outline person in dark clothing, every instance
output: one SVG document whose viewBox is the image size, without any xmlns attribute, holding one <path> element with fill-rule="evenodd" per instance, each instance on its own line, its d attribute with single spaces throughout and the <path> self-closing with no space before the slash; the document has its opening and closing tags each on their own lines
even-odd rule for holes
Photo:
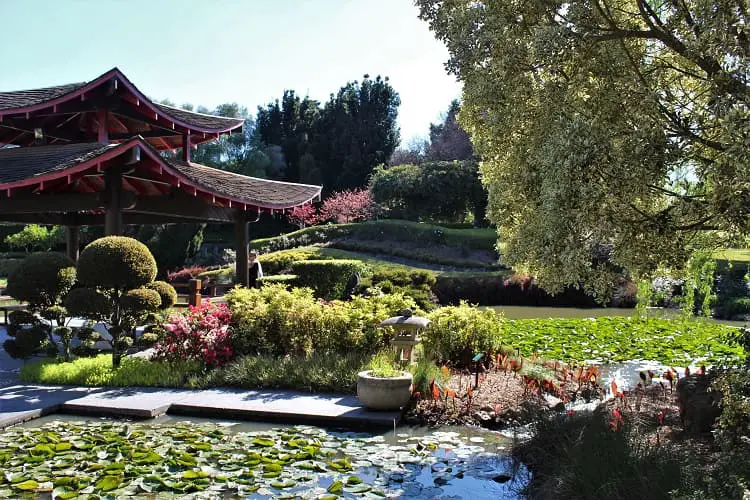
<svg viewBox="0 0 750 500">
<path fill-rule="evenodd" d="M 263 271 L 256 252 L 250 252 L 248 256 L 249 277 L 248 282 L 248 286 L 255 289 L 258 285 L 258 279 L 263 277 Z"/>
</svg>

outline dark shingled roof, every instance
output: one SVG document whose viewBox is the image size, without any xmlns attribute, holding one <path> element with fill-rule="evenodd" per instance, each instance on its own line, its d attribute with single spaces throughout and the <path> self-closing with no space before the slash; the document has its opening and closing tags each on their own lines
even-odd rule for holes
<svg viewBox="0 0 750 500">
<path fill-rule="evenodd" d="M 269 208 L 287 208 L 304 204 L 309 202 L 320 195 L 321 190 L 320 186 L 282 182 L 256 178 L 217 169 L 194 163 L 187 163 L 181 160 L 168 159 L 167 162 L 195 183 L 208 189 L 225 195 L 248 204 Z"/>
<path fill-rule="evenodd" d="M 77 90 L 86 85 L 86 81 L 81 83 L 77 83 L 57 86 L 30 90 L 26 90 L 7 92 L 0 92 L 0 110 L 19 108 L 31 106 L 60 97 Z"/>
<path fill-rule="evenodd" d="M 208 167 L 199 164 L 164 158 L 145 141 L 138 136 L 121 145 L 103 145 L 99 143 L 88 143 L 7 148 L 0 149 L 0 185 L 11 183 L 57 172 L 62 174 L 64 170 L 94 159 L 117 147 L 124 147 L 123 152 L 129 149 L 128 145 L 150 149 L 154 158 L 162 162 L 167 169 L 173 169 L 176 175 L 185 177 L 185 183 L 192 183 L 198 188 L 214 194 L 218 197 L 257 207 L 277 209 L 292 208 L 309 202 L 320 195 L 321 187 L 317 186 L 259 179 Z"/>
<path fill-rule="evenodd" d="M 95 88 L 117 78 L 126 83 L 123 87 L 127 86 L 143 100 L 148 100 L 150 105 L 161 112 L 164 117 L 208 133 L 217 133 L 229 131 L 244 125 L 244 119 L 230 118 L 193 112 L 159 104 L 149 100 L 140 90 L 135 87 L 119 69 L 115 68 L 89 82 L 77 83 L 37 89 L 6 92 L 0 92 L 0 112 L 16 110 L 23 112 L 24 108 L 39 105 L 52 100 L 62 98 L 67 94 L 73 93 L 91 85 Z"/>
<path fill-rule="evenodd" d="M 193 112 L 161 104 L 154 103 L 156 107 L 160 109 L 166 115 L 181 121 L 198 126 L 211 129 L 229 129 L 244 124 L 244 119 L 229 118 Z"/>
<path fill-rule="evenodd" d="M 100 156 L 116 145 L 103 145 L 99 143 L 81 143 L 77 144 L 6 148 L 0 149 L 0 184 L 14 182 L 64 170 Z"/>
</svg>

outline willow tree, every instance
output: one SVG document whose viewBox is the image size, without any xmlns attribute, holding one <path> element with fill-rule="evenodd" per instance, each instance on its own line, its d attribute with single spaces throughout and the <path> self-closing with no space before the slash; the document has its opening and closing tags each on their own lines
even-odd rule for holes
<svg viewBox="0 0 750 500">
<path fill-rule="evenodd" d="M 447 67 L 463 84 L 463 103 L 459 119 L 483 159 L 481 173 L 489 194 L 489 216 L 498 226 L 503 260 L 531 272 L 550 290 L 560 290 L 565 283 L 581 284 L 602 293 L 611 279 L 616 263 L 635 273 L 649 273 L 659 266 L 682 267 L 693 248 L 736 243 L 750 234 L 750 117 L 748 113 L 748 77 L 750 73 L 747 6 L 745 0 L 518 0 L 494 1 L 417 0 L 421 16 L 451 52 Z"/>
</svg>

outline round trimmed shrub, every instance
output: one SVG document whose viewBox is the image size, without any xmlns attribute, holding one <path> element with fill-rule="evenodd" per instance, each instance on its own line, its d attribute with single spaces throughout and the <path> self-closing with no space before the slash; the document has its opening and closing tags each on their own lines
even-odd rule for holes
<svg viewBox="0 0 750 500">
<path fill-rule="evenodd" d="M 155 281 L 146 285 L 146 288 L 156 291 L 159 295 L 161 300 L 159 309 L 165 310 L 173 306 L 177 301 L 177 293 L 174 287 L 165 281 Z"/>
<path fill-rule="evenodd" d="M 58 303 L 62 296 L 66 294 L 74 285 L 76 278 L 75 263 L 68 257 L 62 253 L 50 252 L 33 253 L 15 267 L 8 278 L 7 294 L 18 300 L 28 302 L 32 308 L 48 307 Z"/>
<path fill-rule="evenodd" d="M 154 311 L 158 309 L 162 302 L 160 294 L 156 291 L 146 287 L 129 290 L 126 294 L 121 297 L 120 302 L 123 309 L 135 313 Z"/>
<path fill-rule="evenodd" d="M 75 288 L 69 292 L 64 301 L 64 305 L 68 312 L 73 316 L 85 317 L 91 319 L 100 319 L 106 317 L 112 308 L 108 297 L 96 290 L 91 288 Z"/>
<path fill-rule="evenodd" d="M 78 264 L 78 279 L 81 285 L 115 289 L 134 289 L 139 288 L 153 281 L 157 273 L 156 261 L 146 246 L 142 243 L 132 238 L 119 236 L 108 236 L 94 241 L 84 248 L 80 256 Z"/>
</svg>

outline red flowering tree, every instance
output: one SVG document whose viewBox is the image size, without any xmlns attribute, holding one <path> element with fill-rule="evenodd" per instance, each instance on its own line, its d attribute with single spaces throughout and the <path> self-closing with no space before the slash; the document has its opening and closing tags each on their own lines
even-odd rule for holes
<svg viewBox="0 0 750 500">
<path fill-rule="evenodd" d="M 290 214 L 286 215 L 289 222 L 301 228 L 314 225 L 318 222 L 318 215 L 316 209 L 310 204 L 298 207 L 295 207 Z"/>
<path fill-rule="evenodd" d="M 371 219 L 375 214 L 375 203 L 370 191 L 365 189 L 356 189 L 335 193 L 324 201 L 320 209 L 318 218 L 320 222 L 325 221 L 332 221 L 338 223 L 344 223 L 365 221 Z"/>
<path fill-rule="evenodd" d="M 167 331 L 165 338 L 154 346 L 157 359 L 176 360 L 199 360 L 209 367 L 221 366 L 234 359 L 230 327 L 231 312 L 225 304 L 216 304 L 207 302 L 197 307 L 190 307 L 187 313 L 173 315 L 165 327 Z"/>
</svg>

